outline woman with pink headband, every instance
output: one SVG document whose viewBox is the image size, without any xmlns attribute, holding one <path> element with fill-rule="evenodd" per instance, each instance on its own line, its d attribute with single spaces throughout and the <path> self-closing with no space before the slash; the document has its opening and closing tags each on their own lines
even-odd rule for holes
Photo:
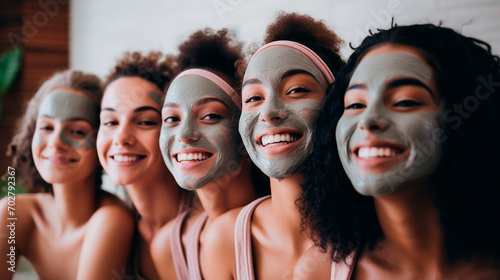
<svg viewBox="0 0 500 280">
<path fill-rule="evenodd" d="M 275 22 L 268 27 L 264 46 L 255 53 L 248 63 L 244 76 L 242 90 L 242 113 L 239 123 L 239 130 L 246 148 L 253 162 L 270 178 L 271 196 L 258 199 L 242 209 L 228 212 L 217 220 L 207 235 L 207 252 L 217 258 L 206 256 L 206 279 L 289 279 L 300 276 L 305 270 L 310 269 L 310 261 L 304 255 L 308 249 L 315 250 L 306 229 L 302 228 L 300 211 L 296 201 L 301 195 L 302 174 L 298 169 L 312 150 L 314 123 L 327 88 L 334 83 L 334 74 L 345 64 L 338 53 L 341 41 L 333 31 L 327 28 L 325 24 L 306 15 L 292 14 L 280 14 Z"/>
<path fill-rule="evenodd" d="M 160 146 L 165 163 L 181 187 L 188 190 L 195 190 L 204 209 L 194 207 L 184 212 L 162 229 L 153 242 L 153 257 L 161 279 L 202 280 L 207 260 L 199 256 L 215 257 L 205 250 L 205 232 L 211 225 L 213 220 L 227 211 L 248 204 L 259 196 L 258 191 L 253 187 L 256 183 L 252 170 L 252 164 L 245 151 L 238 130 L 238 123 L 241 112 L 241 97 L 236 88 L 241 83 L 237 77 L 235 63 L 242 58 L 242 44 L 233 41 L 226 29 L 215 32 L 209 28 L 194 33 L 179 47 L 180 53 L 177 59 L 179 74 L 170 85 L 163 105 L 162 114 L 163 123 L 160 138 Z M 266 184 L 260 184 L 261 189 Z"/>
</svg>

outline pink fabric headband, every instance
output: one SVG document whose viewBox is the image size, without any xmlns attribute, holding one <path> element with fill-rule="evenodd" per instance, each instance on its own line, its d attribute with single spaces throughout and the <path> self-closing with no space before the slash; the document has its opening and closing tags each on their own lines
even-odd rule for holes
<svg viewBox="0 0 500 280">
<path fill-rule="evenodd" d="M 267 44 L 258 49 L 256 53 L 252 56 L 251 60 L 259 53 L 266 49 L 271 48 L 277 46 L 283 46 L 291 48 L 299 52 L 306 57 L 316 65 L 320 70 L 326 79 L 329 84 L 332 84 L 335 80 L 334 76 L 326 64 L 316 53 L 306 46 L 296 42 L 284 40 L 276 41 Z"/>
<path fill-rule="evenodd" d="M 176 77 L 172 83 L 176 80 L 182 77 L 189 76 L 198 76 L 203 77 L 213 82 L 225 92 L 232 100 L 241 112 L 241 98 L 233 88 L 225 81 L 221 78 L 215 74 L 209 71 L 203 69 L 197 68 L 192 68 L 182 72 Z"/>
</svg>

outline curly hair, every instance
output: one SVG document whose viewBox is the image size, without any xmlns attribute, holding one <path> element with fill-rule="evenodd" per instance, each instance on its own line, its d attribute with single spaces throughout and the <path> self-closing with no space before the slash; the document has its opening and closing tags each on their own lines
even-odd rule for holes
<svg viewBox="0 0 500 280">
<path fill-rule="evenodd" d="M 156 86 L 164 93 L 169 83 L 172 79 L 175 67 L 174 58 L 172 55 L 167 55 L 163 61 L 159 61 L 164 55 L 160 52 L 151 52 L 145 56 L 138 52 L 131 53 L 127 52 L 121 60 L 119 60 L 107 78 L 105 84 L 106 88 L 111 83 L 116 80 L 123 77 L 139 77 L 154 84 Z"/>
<path fill-rule="evenodd" d="M 490 46 L 485 42 L 459 34 L 451 29 L 429 24 L 422 25 L 396 26 L 368 36 L 354 52 L 338 75 L 335 86 L 327 96 L 317 122 L 314 151 L 303 166 L 304 177 L 303 195 L 300 201 L 303 220 L 311 230 L 314 242 L 325 250 L 330 249 L 333 261 L 342 261 L 352 252 L 365 246 L 370 249 L 374 248 L 382 233 L 375 211 L 373 197 L 362 196 L 355 191 L 341 164 L 338 154 L 335 134 L 336 126 L 344 110 L 344 96 L 352 74 L 362 57 L 373 47 L 382 44 L 395 44 L 413 47 L 420 51 L 434 71 L 438 88 L 445 105 L 443 127 L 446 139 L 442 145 L 444 151 L 438 169 L 431 175 L 438 188 L 434 203 L 439 211 L 447 258 L 450 262 L 479 256 L 500 258 L 500 229 L 498 217 L 500 210 L 500 190 L 496 173 L 500 170 L 500 151 L 495 148 L 500 135 L 500 115 L 499 111 L 500 77 L 499 57 L 492 55 Z"/>
<path fill-rule="evenodd" d="M 35 130 L 40 105 L 46 96 L 54 90 L 58 88 L 69 88 L 80 91 L 97 104 L 100 104 L 103 93 L 102 81 L 95 75 L 72 70 L 66 70 L 55 74 L 43 83 L 32 99 L 28 103 L 27 108 L 22 118 L 19 119 L 16 133 L 8 146 L 7 155 L 12 157 L 12 166 L 17 169 L 24 175 L 19 178 L 21 183 L 31 192 L 52 192 L 52 185 L 44 181 L 37 170 L 33 160 L 31 145 Z M 99 166 L 96 178 L 96 186 L 101 186 L 101 180 L 102 168 Z M 99 121 L 98 115 L 95 120 Z M 97 124 L 96 129 L 100 126 Z"/>
<path fill-rule="evenodd" d="M 177 73 L 192 68 L 203 68 L 220 72 L 228 78 L 231 86 L 238 92 L 241 82 L 241 77 L 237 75 L 236 62 L 243 58 L 243 43 L 237 41 L 233 38 L 233 34 L 229 33 L 227 29 L 221 29 L 216 32 L 210 28 L 205 28 L 190 35 L 189 39 L 182 43 L 178 48 L 180 52 L 177 58 Z"/>
<path fill-rule="evenodd" d="M 290 13 L 280 12 L 273 23 L 268 26 L 264 40 L 264 45 L 275 41 L 284 40 L 292 41 L 303 44 L 315 52 L 327 65 L 334 75 L 346 64 L 339 54 L 343 41 L 338 37 L 336 33 L 327 27 L 323 21 L 318 21 L 308 15 L 295 13 Z M 239 66 L 239 75 L 243 77 L 244 72 L 246 68 L 246 63 L 240 61 Z"/>
</svg>

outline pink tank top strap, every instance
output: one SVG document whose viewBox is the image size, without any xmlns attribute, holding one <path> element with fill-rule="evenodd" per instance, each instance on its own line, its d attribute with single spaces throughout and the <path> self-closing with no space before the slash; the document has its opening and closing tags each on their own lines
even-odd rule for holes
<svg viewBox="0 0 500 280">
<path fill-rule="evenodd" d="M 207 213 L 203 212 L 197 219 L 188 233 L 187 238 L 186 254 L 187 256 L 187 263 L 189 274 L 189 280 L 201 280 L 203 279 L 199 262 L 199 241 L 202 230 L 205 224 L 208 217 Z"/>
<path fill-rule="evenodd" d="M 172 253 L 173 262 L 175 269 L 177 279 L 182 280 L 189 280 L 189 274 L 185 256 L 183 251 L 181 234 L 182 226 L 187 217 L 191 210 L 192 209 L 187 209 L 176 217 L 173 223 L 172 234 L 170 239 L 171 255 Z"/>
<path fill-rule="evenodd" d="M 356 251 L 352 253 L 346 258 L 345 262 L 337 262 L 339 263 L 334 262 L 332 263 L 331 276 L 331 280 L 348 280 L 351 278 L 357 259 L 357 251 Z"/>
<path fill-rule="evenodd" d="M 235 225 L 234 242 L 235 240 L 235 252 L 237 276 L 237 279 L 251 280 L 255 279 L 253 265 L 251 239 L 251 218 L 256 207 L 263 201 L 271 197 L 269 196 L 262 197 L 255 200 L 243 208 L 238 215 Z"/>
</svg>

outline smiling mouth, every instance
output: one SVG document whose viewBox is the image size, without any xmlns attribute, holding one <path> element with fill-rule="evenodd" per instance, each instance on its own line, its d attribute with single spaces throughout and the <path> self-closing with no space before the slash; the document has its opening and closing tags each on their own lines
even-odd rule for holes
<svg viewBox="0 0 500 280">
<path fill-rule="evenodd" d="M 203 161 L 209 158 L 213 155 L 212 153 L 202 152 L 199 152 L 195 153 L 179 153 L 174 155 L 174 158 L 178 161 L 176 162 L 193 161 Z"/>
<path fill-rule="evenodd" d="M 119 155 L 115 155 L 110 157 L 117 162 L 135 162 L 143 159 L 146 156 L 133 156 Z"/>
<path fill-rule="evenodd" d="M 361 147 L 354 151 L 354 152 L 358 157 L 363 159 L 376 158 L 385 158 L 394 157 L 399 155 L 403 153 L 404 151 L 403 149 L 392 147 Z"/>
<path fill-rule="evenodd" d="M 261 145 L 264 147 L 271 145 L 271 146 L 288 144 L 296 141 L 302 137 L 302 135 L 294 133 L 282 133 L 280 134 L 275 134 L 263 135 L 260 140 Z"/>
</svg>

